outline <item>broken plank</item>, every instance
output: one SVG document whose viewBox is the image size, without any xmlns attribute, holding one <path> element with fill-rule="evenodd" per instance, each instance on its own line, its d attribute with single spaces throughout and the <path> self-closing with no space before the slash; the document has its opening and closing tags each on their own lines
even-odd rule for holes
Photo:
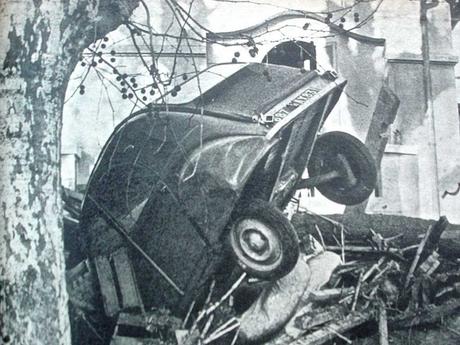
<svg viewBox="0 0 460 345">
<path fill-rule="evenodd" d="M 316 302 L 320 302 L 327 301 L 332 299 L 339 298 L 352 294 L 353 294 L 355 288 L 351 287 L 349 288 L 336 288 L 314 291 L 310 292 L 309 299 L 312 301 Z"/>
<path fill-rule="evenodd" d="M 437 247 L 443 231 L 444 231 L 449 223 L 448 222 L 446 217 L 442 216 L 437 222 L 429 227 L 425 234 L 424 238 L 420 243 L 407 275 L 406 278 L 404 288 L 406 289 L 409 285 L 414 275 L 415 270 L 418 266 L 419 262 L 427 258 Z"/>
<path fill-rule="evenodd" d="M 395 92 L 391 89 L 389 85 L 383 84 L 380 90 L 370 123 L 365 141 L 365 144 L 376 163 L 377 170 L 379 170 L 386 146 L 389 139 L 389 134 L 391 130 L 391 125 L 395 120 L 400 101 Z M 368 202 L 367 200 L 360 204 L 346 207 L 344 214 L 345 219 L 352 219 L 358 214 L 364 213 Z M 381 192 L 379 183 L 377 183 L 377 197 Z"/>
<path fill-rule="evenodd" d="M 105 311 L 107 316 L 112 317 L 121 310 L 115 286 L 115 283 L 110 263 L 107 257 L 103 256 L 99 256 L 94 258 L 95 268 L 96 266 L 96 271 L 99 282 L 102 297 Z"/>
<path fill-rule="evenodd" d="M 120 336 L 116 336 L 111 340 L 110 345 L 148 345 L 152 344 L 155 340 L 154 339 L 142 338 L 137 338 Z"/>
<path fill-rule="evenodd" d="M 133 308 L 137 307 L 143 310 L 143 306 L 133 269 L 131 265 L 130 259 L 126 248 L 120 248 L 112 255 L 113 263 L 115 268 L 117 279 L 120 289 L 121 297 L 122 301 L 121 301 L 123 309 L 129 308 Z"/>
<path fill-rule="evenodd" d="M 292 345 L 320 345 L 324 343 L 337 337 L 337 333 L 339 334 L 345 332 L 354 328 L 372 319 L 372 312 L 354 312 L 347 316 L 342 320 L 337 322 L 328 324 L 327 327 L 323 327 L 320 329 L 312 333 L 305 336 L 301 337 L 290 343 Z"/>
<path fill-rule="evenodd" d="M 385 305 L 382 303 L 380 303 L 379 308 L 379 318 L 378 322 L 379 332 L 379 345 L 389 345 L 388 334 L 387 314 Z"/>
<path fill-rule="evenodd" d="M 121 312 L 118 317 L 117 324 L 118 325 L 134 326 L 135 327 L 146 328 L 147 324 L 146 317 L 144 314 L 133 313 L 129 313 Z"/>
<path fill-rule="evenodd" d="M 425 249 L 422 256 L 422 260 L 426 259 L 429 255 L 430 255 L 438 248 L 439 244 L 439 242 L 443 233 L 446 229 L 448 227 L 449 223 L 446 217 L 445 216 L 441 216 L 437 222 L 433 225 L 432 230 L 428 237 L 426 242 Z"/>
<path fill-rule="evenodd" d="M 431 276 L 437 269 L 440 266 L 439 255 L 435 250 L 418 268 L 416 272 L 422 274 L 427 277 Z"/>
<path fill-rule="evenodd" d="M 332 306 L 313 310 L 305 314 L 298 316 L 295 321 L 296 326 L 300 329 L 305 331 L 334 320 L 342 319 L 348 311 L 345 307 L 341 305 L 337 306 Z"/>
</svg>

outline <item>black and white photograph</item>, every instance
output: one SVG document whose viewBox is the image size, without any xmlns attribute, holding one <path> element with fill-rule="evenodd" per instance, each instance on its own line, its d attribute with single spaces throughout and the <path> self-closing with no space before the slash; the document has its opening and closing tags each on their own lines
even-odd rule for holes
<svg viewBox="0 0 460 345">
<path fill-rule="evenodd" d="M 460 345 L 460 0 L 0 0 L 0 345 Z"/>
</svg>

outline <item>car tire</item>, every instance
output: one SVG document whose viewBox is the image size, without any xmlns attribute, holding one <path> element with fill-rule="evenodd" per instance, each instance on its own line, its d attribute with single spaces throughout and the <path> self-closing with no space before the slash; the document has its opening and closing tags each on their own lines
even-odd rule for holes
<svg viewBox="0 0 460 345">
<path fill-rule="evenodd" d="M 347 133 L 335 131 L 326 133 L 318 137 L 309 160 L 307 169 L 310 177 L 321 175 L 334 170 L 338 163 L 338 155 L 341 155 L 347 162 L 356 180 L 354 184 L 350 186 L 342 178 L 338 178 L 319 185 L 315 187 L 326 197 L 331 200 L 340 204 L 349 205 L 353 205 L 361 203 L 367 199 L 371 194 L 375 187 L 377 175 L 375 162 L 366 146 L 356 138 Z"/>
<path fill-rule="evenodd" d="M 231 225 L 228 237 L 230 250 L 237 263 L 245 272 L 254 277 L 265 280 L 276 280 L 288 274 L 294 267 L 297 262 L 299 255 L 299 241 L 296 233 L 292 225 L 283 213 L 271 204 L 262 200 L 256 199 L 247 204 L 243 207 L 240 207 Z"/>
</svg>

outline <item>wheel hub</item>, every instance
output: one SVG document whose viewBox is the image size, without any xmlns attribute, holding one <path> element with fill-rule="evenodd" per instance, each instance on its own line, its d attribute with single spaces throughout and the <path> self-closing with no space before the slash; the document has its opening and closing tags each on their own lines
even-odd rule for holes
<svg viewBox="0 0 460 345">
<path fill-rule="evenodd" d="M 271 228 L 262 222 L 255 219 L 245 219 L 237 224 L 235 235 L 236 233 L 236 246 L 240 252 L 243 258 L 246 258 L 251 261 L 263 265 L 271 265 L 278 261 L 281 257 L 281 245 L 275 234 Z"/>
<path fill-rule="evenodd" d="M 241 208 L 240 217 L 233 221 L 227 235 L 229 248 L 235 262 L 240 268 L 252 276 L 265 280 L 275 280 L 284 276 L 290 272 L 298 261 L 299 253 L 298 238 L 292 226 L 284 214 L 267 201 L 256 199 Z"/>
<path fill-rule="evenodd" d="M 245 233 L 243 237 L 243 241 L 245 241 L 248 247 L 252 250 L 260 254 L 261 254 L 268 249 L 269 245 L 268 240 L 263 234 L 256 229 L 250 229 L 245 232 Z"/>
</svg>

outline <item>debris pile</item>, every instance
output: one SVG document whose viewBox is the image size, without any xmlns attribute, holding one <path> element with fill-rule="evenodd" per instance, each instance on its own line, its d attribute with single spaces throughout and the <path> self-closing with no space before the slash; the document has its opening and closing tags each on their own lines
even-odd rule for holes
<svg viewBox="0 0 460 345">
<path fill-rule="evenodd" d="M 430 226 L 418 243 L 402 247 L 398 245 L 401 235 L 385 238 L 376 231 L 369 229 L 369 235 L 361 240 L 348 241 L 342 224 L 335 223 L 337 231 L 332 237 L 337 242 L 333 245 L 324 240 L 325 236 L 317 226 L 313 234 L 304 236 L 303 243 L 307 251 L 316 251 L 324 249 L 326 253 L 335 252 L 342 260 L 323 287 L 317 290 L 309 283 L 308 291 L 298 303 L 296 312 L 278 333 L 272 337 L 266 337 L 263 343 L 267 345 L 293 344 L 300 345 L 316 345 L 323 344 L 333 339 L 341 339 L 342 343 L 352 343 L 354 329 L 365 328 L 367 333 L 378 332 L 380 345 L 390 344 L 389 335 L 394 330 L 438 323 L 445 317 L 453 315 L 460 307 L 460 263 L 456 258 L 444 256 L 438 252 L 438 244 L 442 234 L 449 224 L 445 217 L 441 217 L 438 221 Z M 236 317 L 232 316 L 227 323 L 218 321 L 210 316 L 206 322 L 200 323 L 200 317 L 195 321 L 193 330 L 195 337 L 181 344 L 217 343 L 223 345 L 225 338 L 214 337 L 202 337 L 215 327 L 217 334 L 221 336 L 232 333 L 231 342 L 227 339 L 228 343 L 240 343 L 242 329 L 257 328 L 256 324 L 245 325 L 245 317 Z M 314 264 L 309 265 L 312 272 L 312 278 L 322 274 Z M 268 335 L 274 330 L 265 326 Z M 257 313 L 256 307 L 251 311 Z M 285 305 L 277 307 L 284 309 Z M 258 342 L 265 337 L 259 337 Z M 231 290 L 235 290 L 235 284 Z"/>
<path fill-rule="evenodd" d="M 416 236 L 411 235 L 408 242 L 405 233 L 388 236 L 388 232 L 369 229 L 366 237 L 341 223 L 323 216 L 319 216 L 324 223 L 307 221 L 308 226 L 298 229 L 302 253 L 296 266 L 289 274 L 276 281 L 260 281 L 241 271 L 228 272 L 223 276 L 227 283 L 222 285 L 222 278 L 210 281 L 206 299 L 201 302 L 193 301 L 184 319 L 173 316 L 174 312 L 161 309 L 146 310 L 122 309 L 113 320 L 116 325 L 105 339 L 97 323 L 90 320 L 102 312 L 97 310 L 97 285 L 86 260 L 68 272 L 68 285 L 73 309 L 79 310 L 79 318 L 85 321 L 87 333 L 94 333 L 101 344 L 163 344 L 173 345 L 262 343 L 268 345 L 294 344 L 299 345 L 317 345 L 340 339 L 340 343 L 351 343 L 357 333 L 378 333 L 380 345 L 390 344 L 389 336 L 393 330 L 436 323 L 460 310 L 460 253 L 440 251 L 440 244 L 449 225 L 446 218 L 442 217 Z M 80 195 L 64 193 L 65 206 L 65 229 L 67 233 L 67 250 L 76 251 L 68 244 L 76 241 Z"/>
<path fill-rule="evenodd" d="M 347 241 L 343 225 L 333 221 L 336 233 L 325 236 L 317 225 L 309 237 L 315 234 L 326 250 L 333 251 L 342 256 L 342 264 L 336 269 L 327 285 L 321 290 L 313 292 L 309 295 L 310 303 L 299 310 L 281 335 L 267 343 L 273 345 L 277 344 L 320 345 L 334 338 L 340 338 L 346 343 L 352 343 L 346 333 L 356 327 L 365 324 L 379 333 L 380 345 L 389 344 L 389 330 L 411 327 L 439 322 L 443 318 L 453 314 L 460 306 L 460 263 L 454 258 L 441 255 L 438 251 L 438 244 L 442 234 L 449 224 L 445 217 L 441 217 L 438 221 L 430 226 L 418 243 L 404 247 L 398 245 L 398 240 L 403 234 L 386 239 L 376 231 L 369 229 L 369 235 L 360 241 Z M 334 243 L 323 242 L 325 237 L 334 239 Z"/>
</svg>

